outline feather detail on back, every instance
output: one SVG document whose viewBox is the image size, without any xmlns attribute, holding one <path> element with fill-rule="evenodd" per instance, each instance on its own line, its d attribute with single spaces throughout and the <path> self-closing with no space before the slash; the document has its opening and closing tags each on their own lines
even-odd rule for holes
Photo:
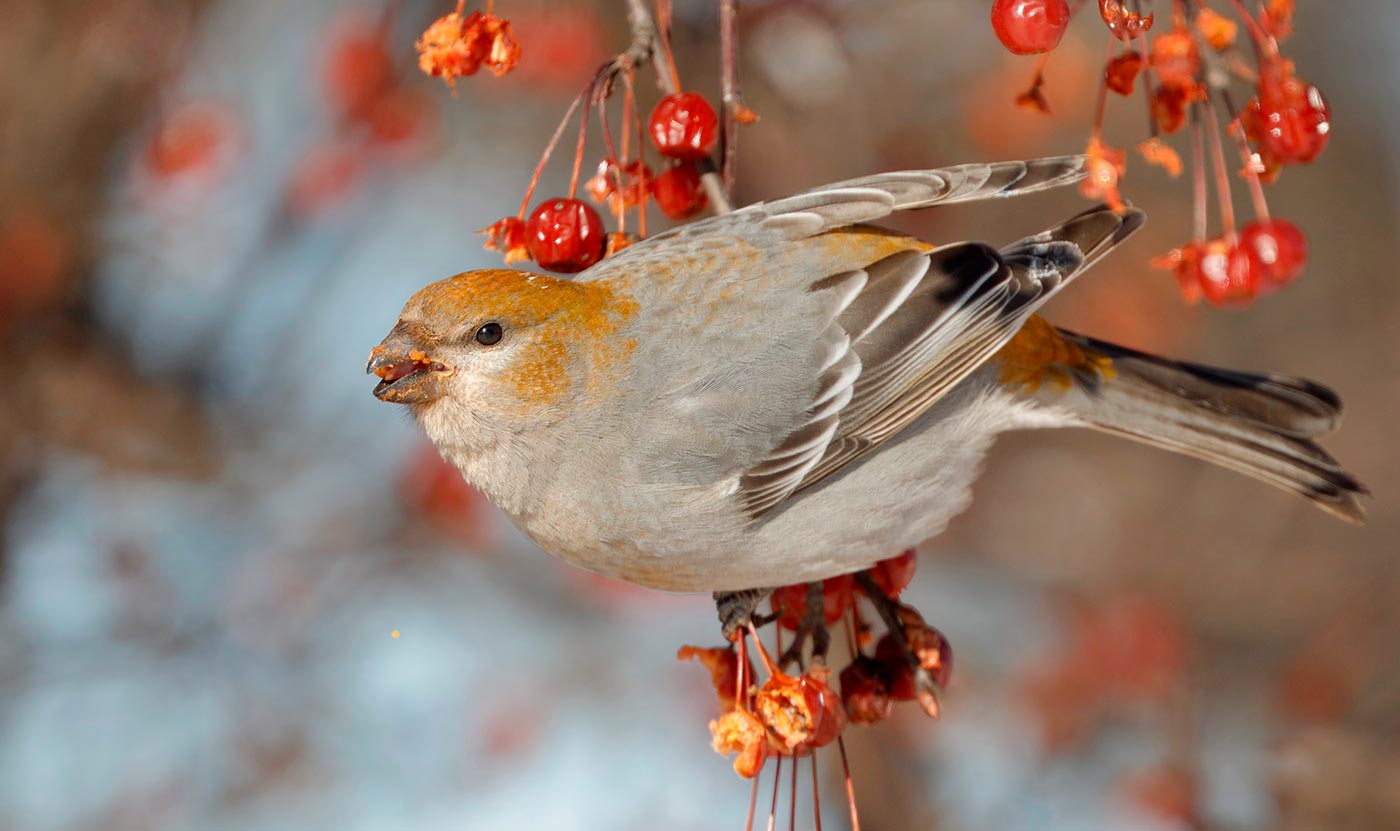
<svg viewBox="0 0 1400 831">
<path fill-rule="evenodd" d="M 786 499 L 826 478 L 900 432 L 1005 344 L 1033 312 L 1078 273 L 1142 225 L 1142 213 L 1132 210 L 1121 216 L 1102 206 L 1079 215 L 1059 226 L 998 251 L 978 242 L 956 244 L 926 252 L 910 249 L 891 254 L 861 269 L 860 291 L 826 306 L 837 310 L 826 327 L 844 334 L 845 353 L 827 364 L 804 421 L 740 479 L 739 490 L 746 511 L 755 519 L 781 507 Z M 812 283 L 809 292 L 847 292 L 857 280 L 839 275 Z M 978 177 L 982 187 L 993 179 Z"/>
</svg>

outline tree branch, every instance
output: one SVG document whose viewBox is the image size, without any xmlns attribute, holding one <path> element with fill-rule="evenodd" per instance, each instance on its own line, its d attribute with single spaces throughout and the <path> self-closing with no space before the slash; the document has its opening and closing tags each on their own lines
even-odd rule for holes
<svg viewBox="0 0 1400 831">
<path fill-rule="evenodd" d="M 644 0 L 627 0 L 628 10 L 628 21 L 632 36 L 631 43 L 605 70 L 600 95 L 611 87 L 612 81 L 620 72 L 652 62 L 656 69 L 658 86 L 665 95 L 678 92 L 672 78 L 655 59 L 659 36 L 652 16 Z M 717 214 L 729 213 L 732 209 L 725 183 L 711 160 L 701 160 L 701 181 L 712 209 Z"/>
</svg>

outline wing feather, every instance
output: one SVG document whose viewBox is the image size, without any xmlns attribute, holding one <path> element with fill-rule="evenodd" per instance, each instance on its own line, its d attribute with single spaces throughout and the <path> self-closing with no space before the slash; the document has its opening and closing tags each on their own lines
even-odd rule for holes
<svg viewBox="0 0 1400 831">
<path fill-rule="evenodd" d="M 1142 224 L 1142 214 L 1132 209 L 1122 216 L 1102 206 L 998 251 L 980 243 L 963 243 L 926 252 L 911 248 L 885 257 L 860 271 L 860 280 L 844 274 L 814 282 L 811 289 L 841 295 L 824 308 L 839 308 L 824 333 L 837 328 L 843 334 L 845 350 L 824 369 L 805 422 L 739 481 L 745 508 L 755 519 L 779 507 L 794 494 L 812 486 L 898 434 L 1003 346 L 1047 299 Z M 982 165 L 946 179 L 940 197 L 1004 191 L 1029 178 L 1032 171 Z M 928 198 L 935 185 L 926 178 L 899 191 L 889 187 L 897 205 L 904 198 Z M 1053 178 L 1041 169 L 1031 181 L 1046 182 Z"/>
</svg>

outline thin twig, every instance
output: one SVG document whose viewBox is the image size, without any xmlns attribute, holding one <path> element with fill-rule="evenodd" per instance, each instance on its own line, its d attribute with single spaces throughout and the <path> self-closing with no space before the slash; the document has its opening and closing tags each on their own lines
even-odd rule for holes
<svg viewBox="0 0 1400 831">
<path fill-rule="evenodd" d="M 651 60 L 657 71 L 657 85 L 663 93 L 669 95 L 679 91 L 674 79 L 654 59 L 658 41 L 656 26 L 644 0 L 628 0 L 628 22 L 633 38 L 628 48 L 603 70 L 608 85 L 618 73 L 630 67 L 640 66 Z M 711 208 L 717 215 L 733 211 L 723 180 L 710 161 L 701 160 L 701 182 L 707 194 Z"/>
<path fill-rule="evenodd" d="M 738 122 L 735 114 L 742 105 L 737 78 L 737 58 L 736 25 L 738 0 L 721 0 L 720 7 L 721 86 L 722 94 L 722 162 L 721 169 L 723 181 L 727 190 L 732 190 L 735 178 L 735 162 L 737 150 Z"/>
</svg>

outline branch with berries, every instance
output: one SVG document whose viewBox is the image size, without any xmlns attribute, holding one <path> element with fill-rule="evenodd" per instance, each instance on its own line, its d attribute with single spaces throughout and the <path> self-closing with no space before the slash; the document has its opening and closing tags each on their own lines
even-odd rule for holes
<svg viewBox="0 0 1400 831">
<path fill-rule="evenodd" d="M 1136 147 L 1145 160 L 1177 178 L 1186 166 L 1166 138 L 1184 131 L 1189 136 L 1195 222 L 1192 239 L 1155 263 L 1174 270 L 1187 301 L 1236 306 L 1296 279 L 1307 260 L 1307 241 L 1296 225 L 1270 216 L 1263 189 L 1277 180 L 1283 167 L 1315 161 L 1330 138 L 1330 112 L 1320 92 L 1299 78 L 1278 45 L 1292 32 L 1293 0 L 1263 0 L 1251 11 L 1242 0 L 1229 0 L 1230 17 L 1204 0 L 1173 0 L 1161 27 L 1151 0 L 1098 0 L 1099 20 L 1107 30 L 1107 45 L 1086 152 L 1090 174 L 1081 186 L 1085 195 L 1126 211 L 1120 188 L 1129 153 L 1109 143 L 1104 127 L 1109 99 L 1142 93 L 1148 134 Z M 631 42 L 586 80 L 551 136 L 516 212 L 484 229 L 487 249 L 503 253 L 506 264 L 529 260 L 550 271 L 576 273 L 646 237 L 649 201 L 675 222 L 730 209 L 738 126 L 757 120 L 741 99 L 737 79 L 736 0 L 721 0 L 719 8 L 722 105 L 717 111 L 702 94 L 685 90 L 672 48 L 670 0 L 625 0 Z M 753 827 L 760 771 L 774 759 L 774 807 L 784 763 L 791 763 L 794 794 L 798 761 L 810 759 L 816 800 L 816 750 L 834 743 L 840 750 L 853 828 L 859 828 L 842 735 L 850 725 L 882 722 L 897 701 L 913 701 L 934 718 L 951 675 L 952 654 L 946 639 L 899 597 L 914 572 L 914 554 L 909 550 L 866 571 L 806 584 L 740 594 L 725 621 L 726 647 L 683 647 L 677 657 L 701 661 L 711 674 L 722 712 L 710 725 L 714 750 L 735 756 L 735 772 L 754 781 L 748 827 Z M 464 17 L 461 1 L 455 11 L 434 22 L 417 43 L 422 69 L 453 87 L 458 78 L 486 70 L 506 74 L 522 59 L 522 47 L 492 5 Z M 995 0 L 990 4 L 993 32 L 1013 54 L 1039 56 L 1032 85 L 1016 99 L 1021 106 L 1051 114 L 1045 68 L 1085 0 Z M 577 116 L 575 148 L 567 194 L 534 202 L 540 176 Z M 1255 221 L 1237 228 L 1226 143 L 1237 153 L 1252 197 Z M 637 71 L 650 64 L 660 99 L 644 120 Z M 606 153 L 585 181 L 584 154 L 591 127 L 599 133 Z M 832 628 L 845 635 L 846 665 L 833 672 Z M 1209 198 L 1212 182 L 1218 199 L 1218 234 L 1210 236 Z M 1231 89 L 1241 83 L 1253 88 L 1244 106 L 1237 107 Z M 759 635 L 770 624 L 774 635 L 771 654 Z M 759 682 L 750 650 L 759 657 L 766 679 Z M 608 111 L 614 97 L 622 98 L 616 119 Z M 1252 49 L 1238 48 L 1242 28 Z M 611 215 L 611 230 L 594 204 Z M 647 162 L 659 155 L 659 172 Z"/>
<path fill-rule="evenodd" d="M 486 249 L 503 252 L 506 264 L 528 260 L 556 272 L 575 273 L 647 236 L 647 204 L 652 199 L 671 220 L 687 220 L 708 209 L 721 213 L 730 211 L 729 191 L 712 158 L 724 136 L 723 165 L 731 178 L 735 142 L 734 125 L 757 120 L 739 98 L 733 60 L 734 1 L 726 0 L 724 105 L 722 118 L 703 95 L 683 89 L 670 41 L 670 2 L 657 0 L 654 17 L 643 0 L 627 0 L 627 17 L 632 36 L 628 47 L 598 69 L 574 99 L 545 148 L 517 212 L 483 229 Z M 485 66 L 498 76 L 509 72 L 522 58 L 522 49 L 512 36 L 509 20 L 496 16 L 492 7 L 464 16 L 460 0 L 455 11 L 434 22 L 417 43 L 421 68 L 454 88 L 457 78 L 473 75 Z M 581 111 L 568 195 L 546 199 L 531 207 L 540 177 L 573 119 Z M 580 182 L 590 118 L 594 110 L 607 153 L 590 179 Z M 637 70 L 650 63 L 655 68 L 656 87 L 663 95 L 643 124 L 637 98 Z M 598 210 L 579 197 L 580 184 L 594 203 L 607 208 L 616 228 L 610 232 Z M 615 127 L 608 114 L 607 102 L 621 91 L 622 111 Z M 665 166 L 657 173 L 647 162 L 647 138 Z M 635 230 L 629 230 L 629 219 L 635 213 Z"/>
<path fill-rule="evenodd" d="M 1261 0 L 1252 11 L 1242 0 L 1228 0 L 1229 17 L 1205 0 L 1172 0 L 1167 26 L 1159 26 L 1151 0 L 1098 0 L 1099 18 L 1108 31 L 1107 53 L 1098 91 L 1098 104 L 1087 147 L 1092 173 L 1083 186 L 1086 195 L 1121 207 L 1120 182 L 1127 169 L 1127 153 L 1105 141 L 1103 125 L 1109 93 L 1127 98 L 1141 82 L 1147 113 L 1148 137 L 1137 146 L 1143 158 L 1175 178 L 1184 170 L 1181 158 L 1163 138 L 1187 129 L 1190 135 L 1194 220 L 1193 238 L 1152 263 L 1174 272 L 1186 300 L 1226 307 L 1241 306 L 1296 279 L 1306 265 L 1308 250 L 1304 233 L 1290 221 L 1271 217 L 1263 187 L 1277 181 L 1283 168 L 1316 161 L 1330 139 L 1331 112 L 1322 93 L 1297 75 L 1294 63 L 1283 56 L 1279 44 L 1293 32 L 1294 0 Z M 1013 54 L 1041 56 L 1031 86 L 1016 99 L 1021 106 L 1051 114 L 1044 75 L 1048 59 L 1085 0 L 994 0 L 990 15 L 996 36 Z M 1251 197 L 1254 221 L 1238 228 L 1220 111 L 1225 115 L 1223 130 L 1238 152 Z M 1209 192 L 1212 181 L 1218 198 L 1219 234 L 1209 234 Z M 1244 106 L 1237 106 L 1231 90 L 1237 82 L 1253 88 Z M 1238 48 L 1241 26 L 1249 42 L 1249 51 Z"/>
</svg>

